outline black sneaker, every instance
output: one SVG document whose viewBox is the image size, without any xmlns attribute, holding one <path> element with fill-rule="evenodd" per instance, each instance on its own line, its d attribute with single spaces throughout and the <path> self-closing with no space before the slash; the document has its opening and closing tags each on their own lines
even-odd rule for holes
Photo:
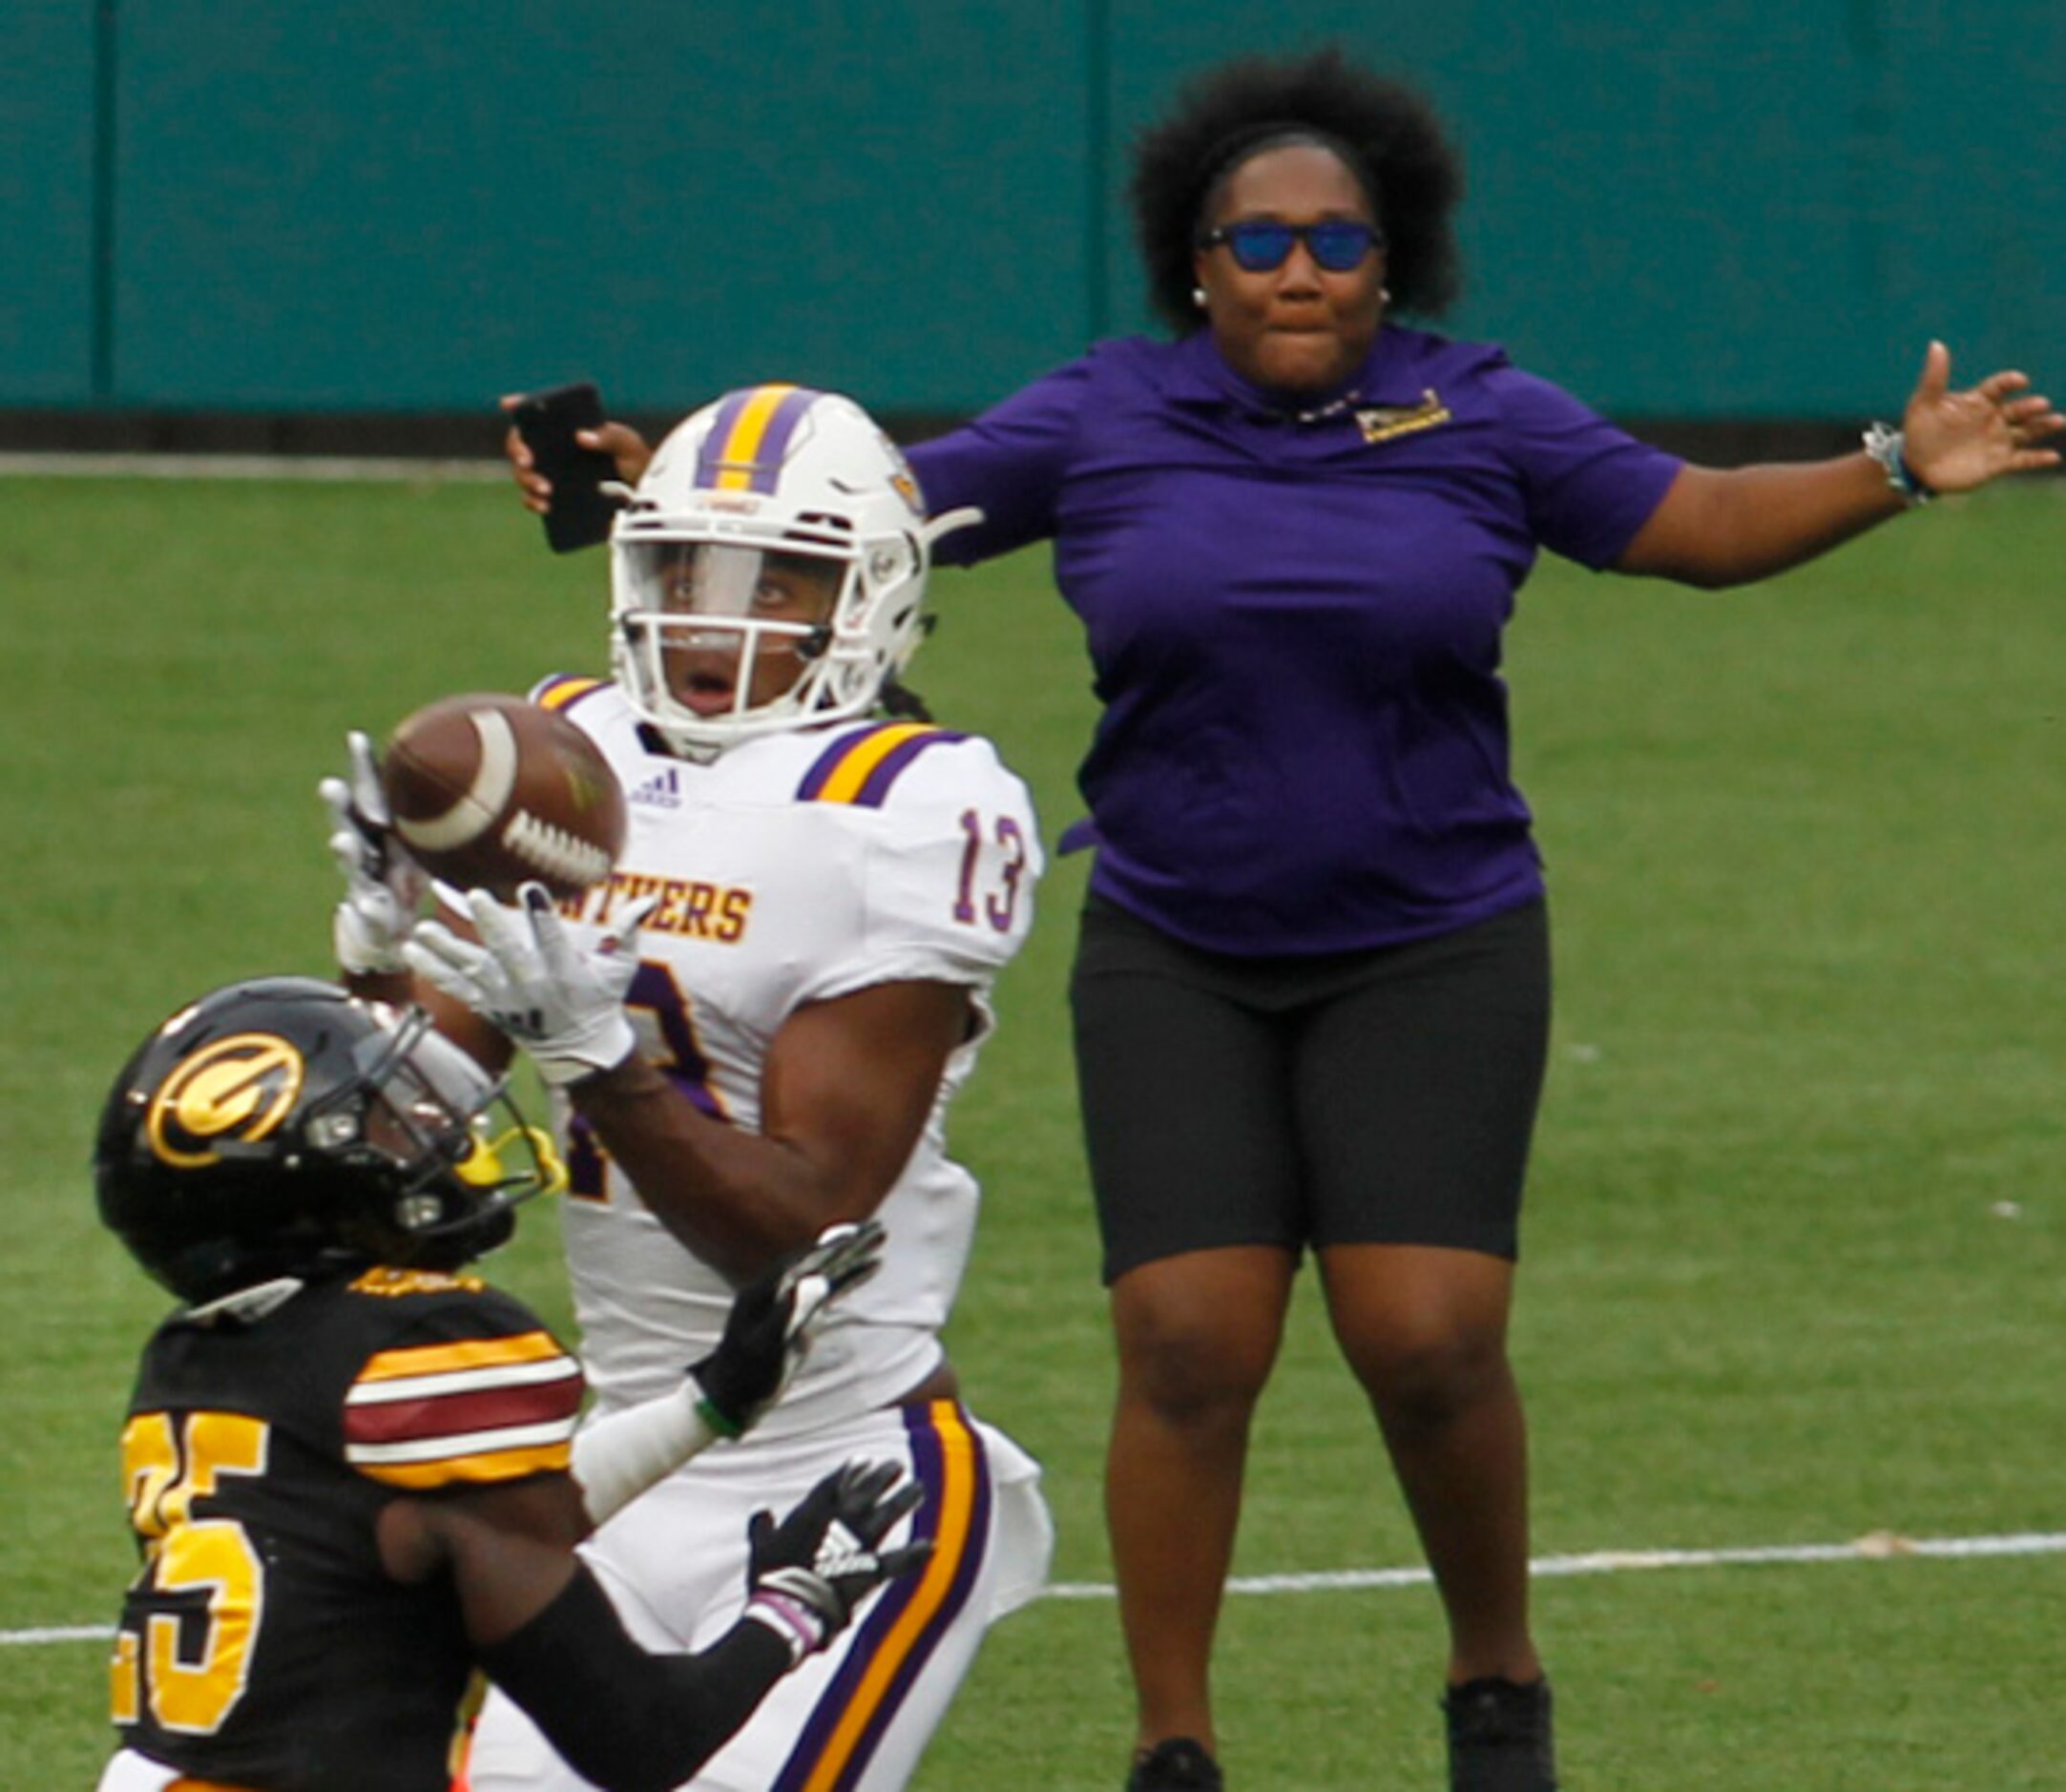
<svg viewBox="0 0 2066 1792">
<path fill-rule="evenodd" d="M 1137 1761 L 1126 1782 L 1126 1792 L 1223 1792 L 1223 1778 L 1217 1762 L 1197 1740 L 1189 1738 L 1165 1740 Z"/>
<path fill-rule="evenodd" d="M 1545 1678 L 1526 1685 L 1491 1676 L 1450 1689 L 1441 1702 L 1447 1719 L 1451 1792 L 1556 1792 L 1550 1685 Z"/>
</svg>

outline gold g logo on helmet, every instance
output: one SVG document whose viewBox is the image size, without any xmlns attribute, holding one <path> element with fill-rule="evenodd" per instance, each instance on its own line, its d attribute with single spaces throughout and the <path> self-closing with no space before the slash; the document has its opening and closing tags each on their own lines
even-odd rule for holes
<svg viewBox="0 0 2066 1792">
<path fill-rule="evenodd" d="M 152 1096 L 143 1132 L 156 1157 L 177 1170 L 201 1168 L 220 1162 L 223 1143 L 247 1144 L 262 1140 L 278 1129 L 292 1111 L 304 1082 L 305 1061 L 298 1047 L 274 1033 L 246 1032 L 228 1036 L 205 1047 L 178 1065 Z"/>
</svg>

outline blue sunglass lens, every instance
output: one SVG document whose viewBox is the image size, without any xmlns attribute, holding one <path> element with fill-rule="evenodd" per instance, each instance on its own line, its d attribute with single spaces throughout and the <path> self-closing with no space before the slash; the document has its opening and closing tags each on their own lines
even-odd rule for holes
<svg viewBox="0 0 2066 1792">
<path fill-rule="evenodd" d="M 1301 227 L 1255 219 L 1227 226 L 1223 237 L 1237 263 L 1246 272 L 1269 271 L 1281 266 L 1289 256 L 1294 241 L 1304 240 L 1316 264 L 1329 272 L 1347 272 L 1359 265 L 1375 242 L 1375 232 L 1367 224 L 1352 220 L 1326 221 Z"/>
<path fill-rule="evenodd" d="M 1228 246 L 1236 261 L 1244 271 L 1261 272 L 1279 267 L 1289 255 L 1295 234 L 1289 226 L 1265 222 L 1247 222 L 1231 225 L 1225 234 Z"/>
<path fill-rule="evenodd" d="M 1326 271 L 1346 272 L 1360 264 L 1373 242 L 1373 234 L 1367 225 L 1352 221 L 1321 222 L 1308 228 L 1304 235 L 1309 251 L 1317 264 Z"/>
</svg>

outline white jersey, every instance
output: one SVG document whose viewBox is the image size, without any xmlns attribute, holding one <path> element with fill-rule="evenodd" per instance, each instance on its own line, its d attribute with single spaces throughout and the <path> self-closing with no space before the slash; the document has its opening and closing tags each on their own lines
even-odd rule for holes
<svg viewBox="0 0 2066 1792">
<path fill-rule="evenodd" d="M 615 684 L 568 677 L 546 679 L 532 696 L 583 727 L 607 755 L 628 797 L 630 831 L 615 875 L 579 905 L 581 921 L 603 922 L 622 901 L 659 897 L 640 932 L 641 965 L 627 999 L 645 1052 L 710 1114 L 757 1131 L 764 1057 L 780 1027 L 802 1007 L 890 981 L 934 980 L 967 987 L 977 1024 L 948 1062 L 934 1107 L 909 1162 L 877 1211 L 887 1232 L 884 1270 L 843 1301 L 780 1404 L 762 1420 L 755 1435 L 774 1439 L 905 1396 L 941 1362 L 938 1332 L 949 1314 L 970 1253 L 978 1197 L 973 1177 L 945 1154 L 944 1112 L 971 1069 L 991 1021 L 988 990 L 1027 936 L 1042 857 L 1029 793 L 986 740 L 922 723 L 862 721 L 751 739 L 704 764 L 659 752 Z M 734 1289 L 660 1226 L 582 1121 L 559 1115 L 574 1184 L 562 1219 L 588 1376 L 605 1411 L 673 1391 L 685 1365 L 715 1347 Z"/>
</svg>

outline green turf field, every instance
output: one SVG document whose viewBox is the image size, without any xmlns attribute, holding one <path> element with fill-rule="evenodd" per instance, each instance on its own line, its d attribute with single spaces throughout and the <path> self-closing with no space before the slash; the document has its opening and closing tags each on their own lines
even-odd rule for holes
<svg viewBox="0 0 2066 1792">
<path fill-rule="evenodd" d="M 2066 1532 L 2066 1021 L 2059 940 L 2066 872 L 2066 482 L 1940 505 L 1774 586 L 1713 596 L 1543 567 L 1511 639 L 1521 780 L 1539 814 L 1558 932 L 1559 1023 L 1530 1205 L 1515 1348 L 1535 1425 L 1537 1553 L 1791 1551 L 1869 1535 L 1964 1540 Z M 8 646 L 0 1122 L 7 1143 L 0 1380 L 12 1447 L 0 1467 L 0 1787 L 89 1786 L 106 1747 L 101 1641 L 21 1639 L 20 1632 L 107 1624 L 130 1567 L 114 1461 L 130 1362 L 161 1302 L 94 1219 L 84 1170 L 92 1115 L 120 1055 L 175 1001 L 235 974 L 325 969 L 332 881 L 315 787 L 352 724 L 381 731 L 429 697 L 601 665 L 603 565 L 548 556 L 502 485 L 222 483 L 0 479 L 0 592 Z M 1915 1555 L 1896 1546 L 1879 1555 L 1557 1575 L 1538 1582 L 1540 1635 L 1558 1685 L 1566 1782 L 1578 1792 L 1994 1792 L 2066 1784 L 2056 1712 L 2066 1557 Z M 957 1115 L 956 1146 L 988 1185 L 984 1230 L 951 1341 L 973 1402 L 1048 1464 L 1064 1591 L 999 1628 L 917 1782 L 922 1790 L 1116 1787 L 1131 1731 L 1096 1494 L 1111 1371 L 1068 1074 L 1062 984 L 1080 862 L 1052 871 L 1034 941 L 1001 990 L 1003 1029 Z M 1219 1663 L 1223 1761 L 1242 1792 L 1436 1786 L 1441 1627 L 1425 1585 L 1272 1586 L 1271 1578 L 1414 1566 L 1418 1557 L 1369 1424 L 1306 1299 L 1262 1418 L 1240 1554 Z M 988 729 L 1037 788 L 1050 841 L 1074 815 L 1069 776 L 1091 713 L 1081 652 L 1038 555 L 934 581 L 942 625 L 914 679 L 947 719 Z M 535 1216 L 497 1274 L 562 1317 L 551 1216 Z"/>
</svg>

